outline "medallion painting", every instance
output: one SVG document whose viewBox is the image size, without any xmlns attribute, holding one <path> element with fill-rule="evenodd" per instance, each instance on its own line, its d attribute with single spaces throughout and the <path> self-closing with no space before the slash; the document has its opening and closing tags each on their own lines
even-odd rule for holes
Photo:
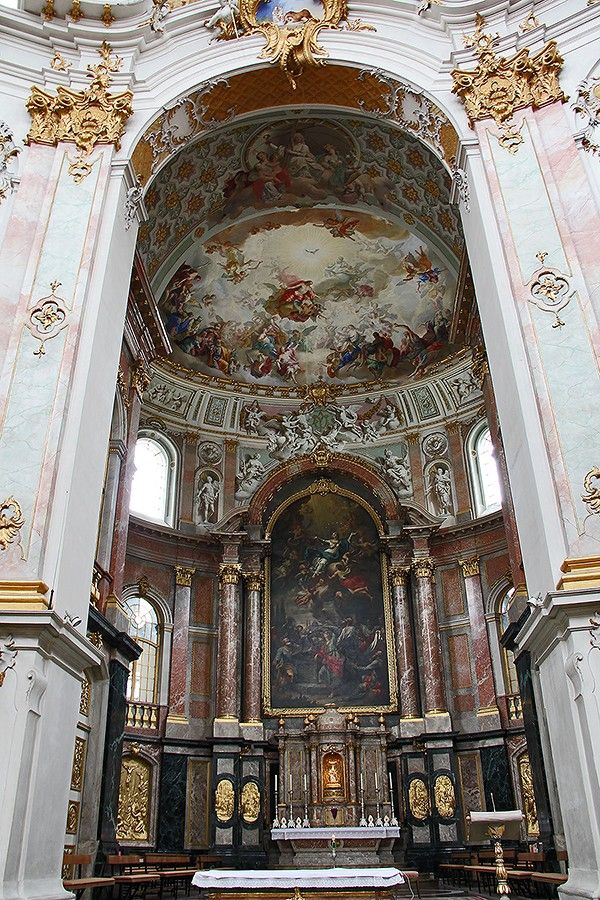
<svg viewBox="0 0 600 900">
<path fill-rule="evenodd" d="M 453 351 L 448 335 L 457 278 L 424 239 L 405 228 L 368 213 L 341 207 L 281 211 L 232 226 L 193 246 L 164 293 L 160 305 L 177 362 L 208 375 L 252 384 L 279 385 L 307 384 L 319 379 L 345 385 L 378 380 L 397 383 L 421 377 L 433 363 L 448 357 Z M 277 191 L 276 182 L 257 179 L 253 185 L 261 185 Z"/>
<path fill-rule="evenodd" d="M 342 709 L 389 709 L 395 702 L 395 682 L 389 600 L 384 594 L 377 527 L 367 510 L 353 498 L 328 483 L 324 488 L 293 500 L 277 518 L 272 530 L 272 547 L 268 598 L 265 611 L 266 665 L 265 679 L 267 712 L 300 714 L 334 704 Z"/>
</svg>

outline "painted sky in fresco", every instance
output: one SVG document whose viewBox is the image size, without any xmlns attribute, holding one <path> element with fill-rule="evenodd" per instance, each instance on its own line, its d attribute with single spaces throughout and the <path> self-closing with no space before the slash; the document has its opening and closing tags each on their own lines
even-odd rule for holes
<svg viewBox="0 0 600 900">
<path fill-rule="evenodd" d="M 202 243 L 200 239 L 188 253 L 163 294 L 159 305 L 173 346 L 176 361 L 203 373 L 246 382 L 276 385 L 311 383 L 321 377 L 331 382 L 349 384 L 378 378 L 395 383 L 424 374 L 430 364 L 451 354 L 448 333 L 457 277 L 421 237 L 380 217 L 349 209 L 321 208 L 272 213 L 226 229 Z"/>
</svg>

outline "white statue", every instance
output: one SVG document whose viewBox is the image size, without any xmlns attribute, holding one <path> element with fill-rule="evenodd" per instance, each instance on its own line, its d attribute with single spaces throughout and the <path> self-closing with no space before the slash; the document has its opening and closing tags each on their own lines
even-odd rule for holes
<svg viewBox="0 0 600 900">
<path fill-rule="evenodd" d="M 204 523 L 208 523 L 212 521 L 216 511 L 216 506 L 220 491 L 220 486 L 217 480 L 214 476 L 208 474 L 205 481 L 201 485 L 198 490 L 196 499 L 198 504 L 198 509 L 200 521 Z"/>
<path fill-rule="evenodd" d="M 248 499 L 255 491 L 266 470 L 260 458 L 260 454 L 256 452 L 247 455 L 242 462 L 237 473 L 238 484 L 234 499 L 241 500 Z"/>
<path fill-rule="evenodd" d="M 220 5 L 212 17 L 203 23 L 205 27 L 211 30 L 217 28 L 218 31 L 211 40 L 222 39 L 227 39 L 232 36 L 239 37 L 236 16 L 239 15 L 239 0 L 220 0 Z"/>
<path fill-rule="evenodd" d="M 380 464 L 383 471 L 384 476 L 398 492 L 411 492 L 411 476 L 410 469 L 402 458 L 392 453 L 391 449 L 385 448 L 383 460 Z"/>
<path fill-rule="evenodd" d="M 435 496 L 435 500 L 440 515 L 448 516 L 453 514 L 452 505 L 452 493 L 450 473 L 441 466 L 437 466 L 430 476 L 430 482 Z"/>
<path fill-rule="evenodd" d="M 401 425 L 401 424 L 395 404 L 386 397 L 385 400 L 385 405 L 380 417 L 379 424 L 383 431 L 392 431 L 398 429 Z"/>
<path fill-rule="evenodd" d="M 245 427 L 247 432 L 253 434 L 258 434 L 262 427 L 263 423 L 264 414 L 260 408 L 258 401 L 255 400 L 252 404 L 245 409 Z"/>
</svg>

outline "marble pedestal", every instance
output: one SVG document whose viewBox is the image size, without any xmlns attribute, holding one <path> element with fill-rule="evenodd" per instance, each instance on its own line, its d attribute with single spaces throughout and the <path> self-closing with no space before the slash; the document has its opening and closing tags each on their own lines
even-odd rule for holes
<svg viewBox="0 0 600 900">
<path fill-rule="evenodd" d="M 336 851 L 335 864 L 342 866 L 365 867 L 395 865 L 392 853 L 395 840 L 400 837 L 400 829 L 396 827 L 342 827 L 340 828 L 300 828 L 292 829 L 280 828 L 271 830 L 271 839 L 276 841 L 280 852 L 280 865 L 304 868 L 327 868 L 333 865 L 331 842 L 335 835 Z"/>
</svg>

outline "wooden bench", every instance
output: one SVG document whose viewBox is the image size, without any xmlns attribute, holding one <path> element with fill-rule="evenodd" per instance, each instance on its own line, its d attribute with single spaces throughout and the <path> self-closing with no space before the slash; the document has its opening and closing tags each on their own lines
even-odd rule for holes
<svg viewBox="0 0 600 900">
<path fill-rule="evenodd" d="M 493 894 L 496 875 L 496 869 L 495 865 L 484 865 L 476 864 L 474 865 L 465 865 L 464 868 L 470 887 L 470 873 L 474 874 L 477 880 L 478 890 L 481 890 L 480 879 L 489 885 L 490 891 Z M 507 868 L 507 881 L 518 882 L 526 886 L 534 873 L 530 871 L 521 869 Z"/>
<path fill-rule="evenodd" d="M 78 900 L 86 889 L 90 889 L 92 891 L 105 888 L 112 889 L 115 883 L 115 879 L 111 877 L 81 877 L 81 867 L 85 865 L 91 865 L 92 861 L 92 857 L 88 854 L 65 853 L 63 856 L 63 866 L 70 866 L 75 877 L 63 878 L 63 885 L 65 890 L 73 892 Z"/>
<path fill-rule="evenodd" d="M 548 896 L 552 896 L 553 891 L 568 880 L 568 875 L 563 873 L 547 872 L 535 872 L 531 872 L 531 881 L 536 885 L 540 885 L 545 886 L 548 890 Z"/>
<path fill-rule="evenodd" d="M 115 854 L 107 856 L 106 863 L 115 871 L 114 882 L 118 887 L 118 895 L 121 900 L 125 888 L 127 898 L 132 897 L 137 889 L 144 896 L 149 886 L 156 885 L 160 891 L 160 876 L 158 871 L 146 872 L 144 860 L 138 854 Z"/>
<path fill-rule="evenodd" d="M 197 866 L 190 866 L 190 856 L 186 854 L 152 853 L 145 853 L 145 864 L 146 870 L 155 870 L 160 878 L 159 897 L 163 897 L 164 887 L 170 887 L 176 899 L 179 887 L 184 889 L 185 894 L 189 895 L 191 887 L 191 880 L 197 870 Z"/>
</svg>

